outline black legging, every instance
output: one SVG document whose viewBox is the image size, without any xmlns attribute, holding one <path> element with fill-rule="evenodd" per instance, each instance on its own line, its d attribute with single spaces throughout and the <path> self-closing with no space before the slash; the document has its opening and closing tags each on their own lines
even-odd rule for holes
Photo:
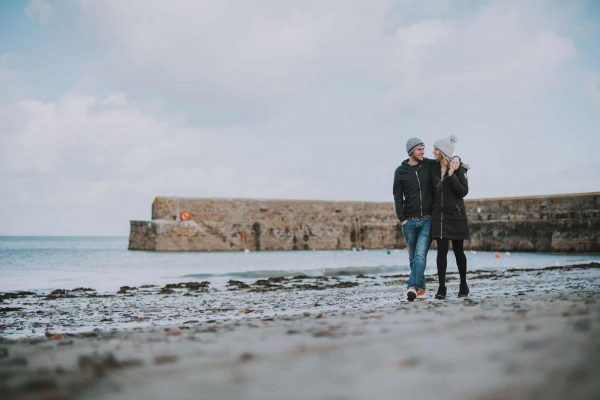
<svg viewBox="0 0 600 400">
<path fill-rule="evenodd" d="M 441 287 L 445 286 L 445 280 L 447 265 L 447 255 L 449 248 L 449 239 L 436 239 L 437 247 L 437 266 L 439 285 Z M 461 283 L 466 283 L 467 260 L 465 255 L 463 246 L 464 244 L 464 240 L 452 240 L 453 251 L 455 256 L 459 272 Z"/>
</svg>

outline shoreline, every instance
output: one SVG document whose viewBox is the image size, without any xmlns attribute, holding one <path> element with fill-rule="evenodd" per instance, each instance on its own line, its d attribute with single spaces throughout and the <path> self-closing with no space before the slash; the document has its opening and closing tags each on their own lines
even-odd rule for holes
<svg viewBox="0 0 600 400">
<path fill-rule="evenodd" d="M 69 290 L 65 289 L 7 292 L 0 294 L 0 314 L 3 318 L 0 327 L 0 340 L 47 336 L 74 332 L 119 330 L 139 327 L 164 326 L 191 321 L 202 322 L 217 320 L 227 321 L 259 315 L 269 316 L 292 315 L 314 310 L 320 299 L 328 299 L 329 307 L 318 307 L 324 312 L 361 307 L 360 296 L 372 296 L 372 305 L 379 306 L 405 300 L 405 285 L 408 279 L 408 273 L 367 275 L 359 271 L 352 273 L 346 272 L 333 275 L 295 275 L 264 277 L 256 279 L 230 279 L 215 286 L 214 282 L 194 280 L 161 285 L 121 286 L 119 290 L 99 292 L 90 287 L 79 287 Z M 600 263 L 591 263 L 528 268 L 484 269 L 469 271 L 468 278 L 470 282 L 495 281 L 509 278 L 518 274 L 531 274 L 535 276 L 542 272 L 600 270 Z M 434 294 L 437 283 L 437 275 L 430 270 L 425 276 L 430 299 Z M 458 275 L 457 271 L 448 271 L 447 276 L 450 297 Z M 504 295 L 518 295 L 519 287 L 513 284 Z M 164 307 L 155 307 L 157 300 Z M 337 291 L 353 287 L 352 291 Z M 341 296 L 340 300 L 329 300 Z M 251 310 L 244 313 L 239 310 Z"/>
<path fill-rule="evenodd" d="M 408 253 L 404 250 L 332 251 L 300 251 L 296 253 L 271 251 L 251 252 L 247 254 L 243 252 L 173 253 L 131 252 L 126 250 L 126 240 L 118 239 L 59 241 L 55 243 L 42 241 L 30 243 L 39 250 L 28 250 L 29 243 L 21 242 L 12 246 L 7 241 L 2 244 L 9 247 L 0 251 L 0 277 L 0 293 L 19 290 L 40 291 L 50 291 L 56 289 L 72 290 L 78 287 L 91 287 L 99 293 L 114 293 L 122 286 L 139 286 L 147 284 L 163 285 L 184 280 L 208 280 L 217 285 L 229 279 L 254 279 L 303 273 L 309 275 L 325 274 L 330 276 L 344 274 L 381 274 L 404 273 L 409 271 Z M 470 270 L 494 268 L 503 269 L 515 267 L 536 267 L 591 262 L 600 262 L 599 255 L 578 254 L 516 253 L 500 253 L 498 258 L 494 252 L 473 252 L 468 253 Z M 435 273 L 435 262 L 436 250 L 432 249 L 428 255 L 428 268 L 425 273 Z"/>
<path fill-rule="evenodd" d="M 408 397 L 460 399 L 593 398 L 600 394 L 600 384 L 594 379 L 600 371 L 600 264 L 473 272 L 468 277 L 473 294 L 463 299 L 455 298 L 458 284 L 456 274 L 450 274 L 448 300 L 433 300 L 436 279 L 429 275 L 429 299 L 408 303 L 404 297 L 406 275 L 348 277 L 259 280 L 246 287 L 233 283 L 228 289 L 213 291 L 207 287 L 171 287 L 172 294 L 155 294 L 164 288 L 153 287 L 148 295 L 132 289 L 118 295 L 102 297 L 60 297 L 51 300 L 23 297 L 1 303 L 2 307 L 24 305 L 36 316 L 50 303 L 55 321 L 69 321 L 75 314 L 107 307 L 113 318 L 145 319 L 129 329 L 107 328 L 78 333 L 60 332 L 50 326 L 44 337 L 0 341 L 0 391 L 5 399 L 96 399 L 223 398 L 232 399 L 321 398 L 325 399 L 404 398 Z M 177 309 L 181 318 L 151 325 Z"/>
</svg>

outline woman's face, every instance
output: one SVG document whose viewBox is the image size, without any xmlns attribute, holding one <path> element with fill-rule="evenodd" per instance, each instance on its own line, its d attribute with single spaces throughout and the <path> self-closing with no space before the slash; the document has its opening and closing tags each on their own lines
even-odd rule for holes
<svg viewBox="0 0 600 400">
<path fill-rule="evenodd" d="M 434 147 L 433 152 L 434 157 L 436 160 L 440 160 L 441 158 L 441 154 L 440 150 Z"/>
</svg>

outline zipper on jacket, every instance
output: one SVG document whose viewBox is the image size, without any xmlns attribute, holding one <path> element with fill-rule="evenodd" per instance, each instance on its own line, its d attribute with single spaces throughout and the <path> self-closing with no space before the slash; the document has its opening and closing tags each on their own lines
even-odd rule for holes
<svg viewBox="0 0 600 400">
<path fill-rule="evenodd" d="M 415 169 L 415 175 L 416 175 L 419 187 L 420 203 L 420 208 L 421 212 L 420 214 L 422 218 L 423 216 L 422 191 L 422 190 L 419 177 L 417 172 L 421 169 L 422 163 L 416 171 Z"/>
<path fill-rule="evenodd" d="M 443 239 L 443 197 L 444 199 L 443 192 L 443 178 L 442 176 L 441 186 L 440 184 L 441 196 L 441 204 L 440 213 L 441 217 L 440 222 L 440 238 Z"/>
</svg>

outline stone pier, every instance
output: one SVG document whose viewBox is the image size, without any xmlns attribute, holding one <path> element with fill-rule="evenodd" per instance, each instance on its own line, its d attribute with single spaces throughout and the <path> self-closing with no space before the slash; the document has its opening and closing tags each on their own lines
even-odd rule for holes
<svg viewBox="0 0 600 400">
<path fill-rule="evenodd" d="M 208 199 L 157 197 L 152 206 L 152 219 L 148 221 L 131 221 L 129 250 L 176 251 L 282 250 L 378 249 L 406 247 L 392 202 L 317 201 L 289 200 Z M 599 192 L 592 193 L 466 200 L 466 206 L 472 234 L 464 246 L 469 249 L 501 251 L 570 252 L 599 252 L 600 208 Z M 186 211 L 190 219 L 183 222 L 179 216 Z"/>
</svg>

